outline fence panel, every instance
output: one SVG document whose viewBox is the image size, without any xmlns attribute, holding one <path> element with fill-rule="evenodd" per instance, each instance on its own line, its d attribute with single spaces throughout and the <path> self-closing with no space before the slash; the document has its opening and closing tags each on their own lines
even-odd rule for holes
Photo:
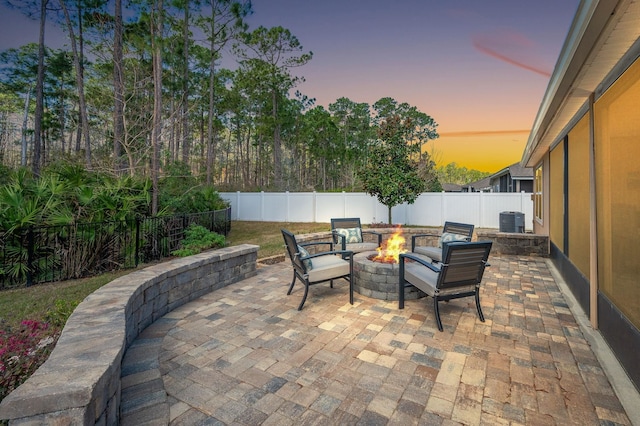
<svg viewBox="0 0 640 426">
<path fill-rule="evenodd" d="M 378 202 L 376 198 L 364 193 L 318 193 L 314 192 L 300 193 L 241 193 L 219 193 L 223 198 L 230 202 L 233 220 L 258 221 L 262 220 L 279 221 L 328 223 L 332 217 L 359 217 L 363 223 L 386 223 L 388 216 L 387 207 Z M 532 230 L 533 204 L 530 193 L 441 193 L 422 193 L 412 205 L 404 204 L 392 207 L 392 220 L 394 224 L 421 226 L 442 226 L 445 221 L 453 221 L 471 223 L 480 228 L 499 228 L 499 213 L 506 211 L 516 211 L 525 213 L 525 230 Z"/>
<path fill-rule="evenodd" d="M 315 201 L 313 193 L 289 193 L 289 201 L 287 205 L 287 222 L 307 222 L 309 218 L 313 218 L 315 215 Z"/>
</svg>

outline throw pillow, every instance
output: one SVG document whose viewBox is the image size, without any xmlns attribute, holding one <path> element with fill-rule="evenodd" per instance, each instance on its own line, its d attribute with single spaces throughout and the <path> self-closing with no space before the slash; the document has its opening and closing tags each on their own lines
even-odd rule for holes
<svg viewBox="0 0 640 426">
<path fill-rule="evenodd" d="M 347 244 L 352 243 L 362 243 L 362 234 L 360 228 L 337 228 L 335 231 L 341 236 L 345 238 Z"/>
<path fill-rule="evenodd" d="M 300 257 L 306 257 L 310 256 L 310 254 L 306 249 L 299 245 L 298 246 L 298 252 Z M 308 271 L 312 269 L 313 269 L 312 259 L 304 259 L 303 262 L 304 265 L 307 270 Z"/>
<path fill-rule="evenodd" d="M 438 247 L 442 249 L 442 244 L 446 242 L 456 242 L 467 241 L 468 237 L 464 235 L 452 233 L 444 232 L 441 236 L 438 241 Z"/>
</svg>

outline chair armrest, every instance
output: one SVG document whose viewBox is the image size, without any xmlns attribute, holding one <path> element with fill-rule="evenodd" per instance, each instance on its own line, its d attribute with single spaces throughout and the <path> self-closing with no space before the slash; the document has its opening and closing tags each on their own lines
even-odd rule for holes
<svg viewBox="0 0 640 426">
<path fill-rule="evenodd" d="M 423 237 L 432 236 L 432 234 L 413 234 L 411 238 L 411 251 L 414 251 L 416 244 L 416 239 L 419 238 Z"/>
<path fill-rule="evenodd" d="M 332 230 L 333 240 L 335 243 L 341 246 L 342 250 L 346 250 L 346 238 L 345 236 L 338 233 L 334 230 Z"/>
<path fill-rule="evenodd" d="M 318 245 L 327 245 L 327 243 L 330 247 L 329 251 L 333 251 L 333 244 L 335 244 L 331 241 L 324 241 L 320 242 L 311 242 L 298 244 L 303 247 Z"/>
<path fill-rule="evenodd" d="M 403 263 L 404 263 L 405 259 L 410 259 L 421 264 L 421 265 L 425 266 L 435 272 L 438 273 L 441 271 L 440 267 L 437 265 L 427 261 L 424 259 L 413 254 L 407 253 L 401 253 L 399 256 L 399 261 Z"/>
<path fill-rule="evenodd" d="M 378 242 L 378 246 L 381 246 L 382 242 L 382 234 L 376 231 L 366 230 L 361 229 L 361 233 L 364 234 L 369 234 L 377 236 Z"/>
<path fill-rule="evenodd" d="M 312 254 L 308 255 L 310 256 L 303 257 L 300 259 L 311 259 L 315 257 L 318 257 L 328 255 L 340 255 L 345 259 L 350 257 L 353 256 L 353 251 L 349 250 L 332 250 L 334 251 L 323 252 Z"/>
</svg>

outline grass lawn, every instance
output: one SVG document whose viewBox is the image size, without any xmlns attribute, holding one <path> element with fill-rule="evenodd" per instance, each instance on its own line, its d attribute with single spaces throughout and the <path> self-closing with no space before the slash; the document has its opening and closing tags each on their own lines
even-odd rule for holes
<svg viewBox="0 0 640 426">
<path fill-rule="evenodd" d="M 16 328 L 25 319 L 64 324 L 67 315 L 88 295 L 105 284 L 120 276 L 129 274 L 132 270 L 122 270 L 116 272 L 106 273 L 96 277 L 37 285 L 28 288 L 0 291 L 0 329 L 3 323 L 12 328 Z M 264 258 L 284 253 L 284 242 L 280 231 L 283 227 L 296 234 L 300 234 L 324 231 L 328 231 L 331 226 L 327 223 L 293 223 L 233 221 L 231 227 L 231 231 L 227 238 L 227 245 L 252 244 L 259 245 L 258 258 Z M 139 267 L 144 268 L 146 264 Z"/>
</svg>

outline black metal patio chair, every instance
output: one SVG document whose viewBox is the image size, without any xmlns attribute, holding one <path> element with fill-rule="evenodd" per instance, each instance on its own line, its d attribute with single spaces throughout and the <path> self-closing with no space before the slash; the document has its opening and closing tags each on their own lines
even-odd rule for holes
<svg viewBox="0 0 640 426">
<path fill-rule="evenodd" d="M 479 296 L 479 289 L 492 244 L 491 240 L 480 242 L 460 242 L 444 243 L 443 258 L 441 264 L 434 264 L 419 255 L 410 253 L 400 254 L 399 259 L 399 309 L 404 309 L 404 289 L 412 285 L 433 298 L 436 321 L 439 330 L 443 332 L 443 328 L 439 312 L 439 301 L 448 301 L 452 299 L 474 296 L 478 315 L 481 321 L 485 321 L 481 308 Z"/>
<path fill-rule="evenodd" d="M 437 246 L 433 246 L 419 245 L 421 238 L 432 236 L 431 234 L 416 234 L 412 236 L 411 243 L 411 251 L 428 257 L 435 262 L 442 262 L 443 251 L 442 246 L 445 242 L 463 241 L 471 242 L 475 225 L 446 221 L 441 236 L 439 237 Z"/>
<path fill-rule="evenodd" d="M 333 250 L 333 242 L 315 242 L 300 244 L 296 241 L 295 235 L 287 230 L 283 229 L 281 230 L 284 240 L 287 253 L 291 261 L 293 269 L 293 278 L 286 295 L 290 295 L 293 289 L 296 279 L 300 280 L 304 287 L 304 292 L 302 300 L 297 309 L 301 310 L 307 298 L 310 285 L 329 281 L 331 289 L 333 286 L 333 280 L 344 278 L 349 282 L 350 303 L 353 304 L 353 252 L 345 250 Z M 310 254 L 305 247 L 320 245 L 329 245 L 329 251 Z"/>
<path fill-rule="evenodd" d="M 382 234 L 378 232 L 369 230 L 363 230 L 361 224 L 360 218 L 331 218 L 331 230 L 334 243 L 339 245 L 342 250 L 348 250 L 357 253 L 368 251 L 374 251 L 382 244 Z"/>
</svg>

